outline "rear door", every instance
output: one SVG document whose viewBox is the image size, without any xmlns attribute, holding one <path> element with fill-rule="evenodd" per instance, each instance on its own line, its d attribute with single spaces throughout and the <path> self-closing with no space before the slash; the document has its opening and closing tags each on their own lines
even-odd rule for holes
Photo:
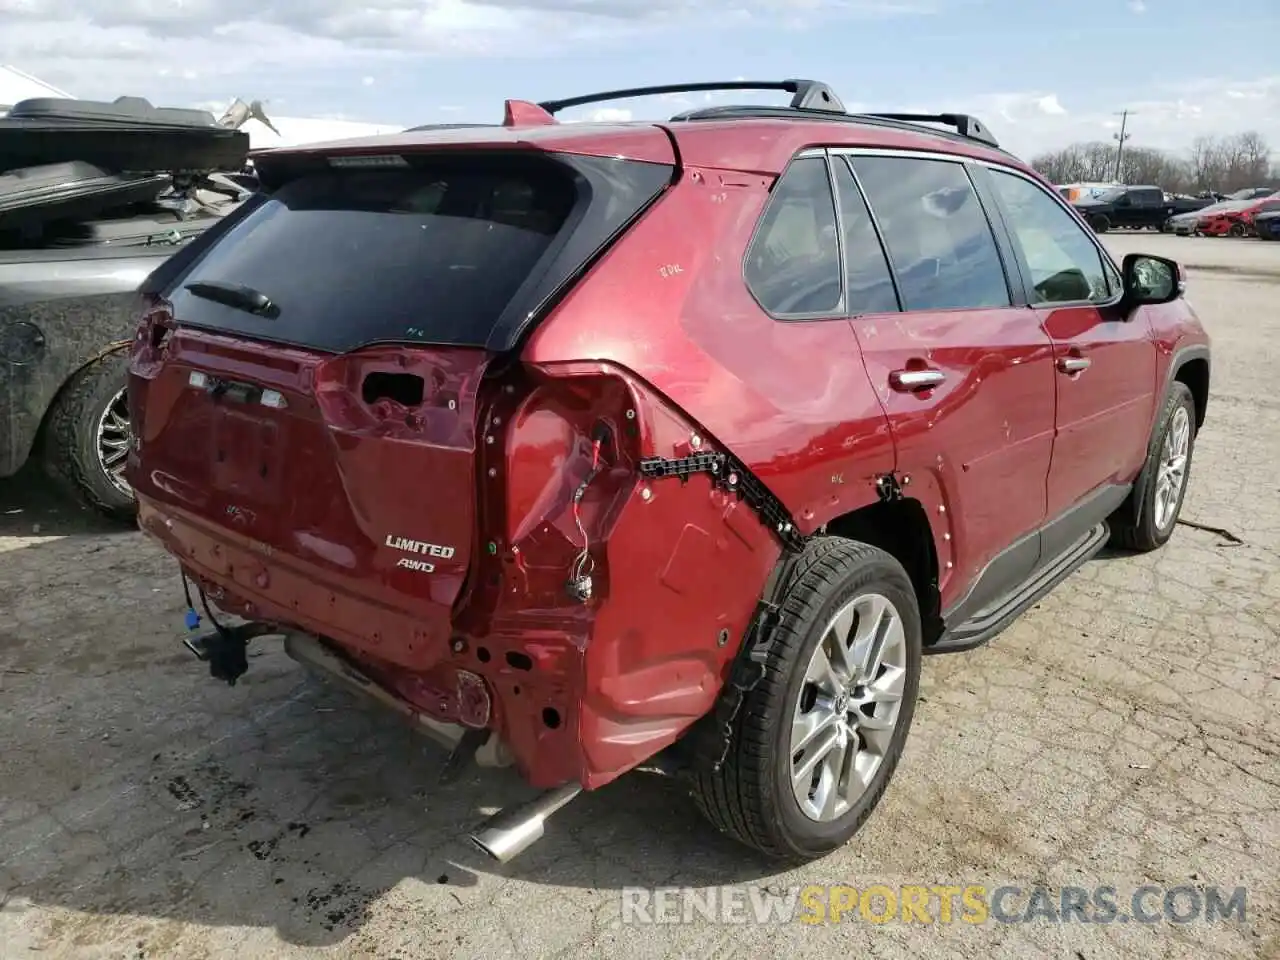
<svg viewBox="0 0 1280 960">
<path fill-rule="evenodd" d="M 898 453 L 898 469 L 911 483 L 906 495 L 923 498 L 939 536 L 942 605 L 958 620 L 983 610 L 1017 585 L 1034 569 L 1039 557 L 1039 529 L 1046 516 L 1045 484 L 1050 462 L 1054 421 L 1053 345 L 1029 311 L 1019 308 L 1012 255 L 995 233 L 963 162 L 958 158 L 888 155 L 854 151 L 840 157 L 836 173 L 845 221 L 869 218 L 888 251 L 902 312 L 853 320 L 867 369 L 890 421 Z"/>
<path fill-rule="evenodd" d="M 1035 318 L 1053 343 L 1057 402 L 1056 433 L 1048 486 L 1048 514 L 1057 521 L 1045 543 L 1046 555 L 1064 548 L 1111 512 L 1122 498 L 1143 461 L 1152 424 L 1157 357 L 1148 326 L 1140 312 L 1122 312 L 1119 303 L 1121 288 L 1118 272 L 1090 233 L 1081 228 L 1052 193 L 1028 177 L 1014 171 L 992 167 L 988 174 L 1027 280 L 1027 294 Z"/>
</svg>

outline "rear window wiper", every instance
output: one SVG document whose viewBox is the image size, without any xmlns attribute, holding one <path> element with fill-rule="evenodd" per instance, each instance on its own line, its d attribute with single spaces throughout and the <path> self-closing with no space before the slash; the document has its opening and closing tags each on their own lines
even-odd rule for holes
<svg viewBox="0 0 1280 960">
<path fill-rule="evenodd" d="M 197 281 L 183 285 L 192 295 L 219 303 L 223 305 L 269 319 L 276 319 L 280 313 L 279 307 L 266 295 L 250 287 L 229 283 L 213 281 Z"/>
</svg>

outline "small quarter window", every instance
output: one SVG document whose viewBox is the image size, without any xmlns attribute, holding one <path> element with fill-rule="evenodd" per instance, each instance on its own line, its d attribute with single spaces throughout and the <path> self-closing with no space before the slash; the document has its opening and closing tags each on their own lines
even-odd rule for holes
<svg viewBox="0 0 1280 960">
<path fill-rule="evenodd" d="M 775 186 L 758 230 L 748 250 L 744 273 L 748 288 L 766 311 L 775 317 L 836 315 L 842 310 L 841 272 L 834 200 L 825 158 L 807 157 L 792 162 Z"/>
</svg>

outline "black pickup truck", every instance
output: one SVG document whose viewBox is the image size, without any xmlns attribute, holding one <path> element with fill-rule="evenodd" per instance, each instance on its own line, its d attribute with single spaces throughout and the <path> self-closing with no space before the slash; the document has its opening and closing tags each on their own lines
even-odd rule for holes
<svg viewBox="0 0 1280 960">
<path fill-rule="evenodd" d="M 30 459 L 38 460 L 57 487 L 107 516 L 132 517 L 134 500 L 122 472 L 132 439 L 125 393 L 128 348 L 136 326 L 138 284 L 178 248 L 217 222 L 253 192 L 233 174 L 244 167 L 249 145 L 247 135 L 201 111 L 159 109 L 132 97 L 110 103 L 70 100 L 31 100 L 15 105 L 0 121 L 0 480 L 15 474 Z"/>
<path fill-rule="evenodd" d="M 1092 197 L 1079 199 L 1072 205 L 1098 234 L 1114 228 L 1143 229 L 1160 229 L 1170 217 L 1200 209 L 1215 202 L 1211 199 L 1172 197 L 1156 186 L 1127 186 L 1118 187 Z"/>
</svg>

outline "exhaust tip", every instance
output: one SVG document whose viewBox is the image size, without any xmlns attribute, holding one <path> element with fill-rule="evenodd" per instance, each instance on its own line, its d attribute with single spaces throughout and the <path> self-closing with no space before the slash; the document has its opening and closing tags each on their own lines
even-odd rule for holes
<svg viewBox="0 0 1280 960">
<path fill-rule="evenodd" d="M 547 819 L 581 792 L 581 787 L 576 784 L 567 784 L 545 793 L 531 802 L 515 809 L 500 811 L 467 836 L 470 843 L 490 858 L 500 863 L 509 863 L 544 836 Z"/>
<path fill-rule="evenodd" d="M 476 834 L 470 834 L 467 838 L 473 847 L 487 857 L 498 862 L 502 862 L 498 855 Z"/>
<path fill-rule="evenodd" d="M 482 829 L 468 836 L 473 845 L 494 861 L 501 863 L 507 863 L 516 858 L 545 835 L 543 817 L 535 817 Z"/>
</svg>

